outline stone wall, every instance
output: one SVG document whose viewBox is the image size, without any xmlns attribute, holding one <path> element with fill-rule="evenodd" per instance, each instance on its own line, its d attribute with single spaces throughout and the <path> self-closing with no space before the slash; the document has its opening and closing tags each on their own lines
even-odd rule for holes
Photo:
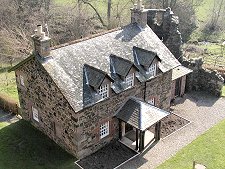
<svg viewBox="0 0 225 169">
<path fill-rule="evenodd" d="M 147 17 L 148 21 L 147 22 L 148 24 L 155 33 L 163 42 L 171 52 L 180 62 L 183 60 L 182 56 L 182 52 L 181 48 L 182 42 L 181 34 L 179 31 L 179 20 L 178 16 L 175 16 L 173 12 L 172 12 L 170 8 L 166 8 L 168 9 L 148 9 Z"/>
<path fill-rule="evenodd" d="M 33 125 L 47 135 L 59 145 L 69 152 L 75 156 L 77 156 L 76 152 L 77 148 L 73 138 L 74 136 L 75 128 L 74 126 L 76 123 L 70 116 L 76 114 L 55 84 L 44 69 L 40 63 L 33 58 L 29 61 L 16 70 L 16 76 L 18 92 L 21 106 L 22 110 L 22 116 L 24 120 L 30 121 L 32 125 Z M 32 116 L 32 106 L 38 110 L 39 122 L 35 121 Z M 20 85 L 20 75 L 22 75 L 24 79 L 25 86 Z"/>
<path fill-rule="evenodd" d="M 96 151 L 109 142 L 113 139 L 118 138 L 119 134 L 118 127 L 118 123 L 117 119 L 113 117 L 117 111 L 122 105 L 130 96 L 134 96 L 140 98 L 147 101 L 149 98 L 154 97 L 156 100 L 156 106 L 165 110 L 169 110 L 170 106 L 170 102 L 171 84 L 172 71 L 162 74 L 155 78 L 145 83 L 140 83 L 132 88 L 126 90 L 118 94 L 115 94 L 111 97 L 99 103 L 92 106 L 86 108 L 79 112 L 78 113 L 78 118 L 77 120 L 79 125 L 76 130 L 76 142 L 78 142 L 78 156 L 83 157 L 91 153 Z M 99 127 L 102 123 L 110 121 L 110 135 L 105 138 L 101 139 L 99 137 Z"/>
<path fill-rule="evenodd" d="M 33 125 L 47 135 L 59 145 L 78 158 L 82 158 L 96 151 L 112 140 L 118 138 L 119 131 L 118 130 L 118 120 L 114 116 L 116 112 L 129 97 L 133 96 L 147 100 L 150 98 L 154 97 L 156 101 L 156 106 L 165 110 L 169 110 L 170 104 L 171 83 L 172 71 L 161 74 L 145 83 L 139 83 L 132 88 L 126 90 L 118 94 L 113 93 L 111 97 L 93 105 L 85 108 L 78 112 L 74 112 L 73 110 L 53 81 L 48 75 L 42 66 L 36 59 L 32 59 L 16 70 L 17 83 L 20 101 L 23 112 L 22 117 L 26 120 L 30 121 Z M 99 133 L 100 131 L 100 125 L 108 121 L 109 121 L 110 127 L 110 134 L 104 138 L 100 139 Z M 32 116 L 32 105 L 39 111 L 39 122 L 35 121 Z M 25 87 L 21 86 L 19 80 L 20 75 L 24 76 Z"/>
<path fill-rule="evenodd" d="M 222 88 L 224 84 L 224 80 L 222 76 L 216 71 L 215 70 L 213 71 L 206 69 L 202 67 L 203 63 L 202 58 L 198 58 L 196 59 L 184 60 L 182 64 L 187 67 L 193 70 L 193 72 L 187 76 L 187 83 L 186 85 L 188 90 L 202 90 L 207 91 L 214 95 L 219 96 L 221 96 Z"/>
</svg>

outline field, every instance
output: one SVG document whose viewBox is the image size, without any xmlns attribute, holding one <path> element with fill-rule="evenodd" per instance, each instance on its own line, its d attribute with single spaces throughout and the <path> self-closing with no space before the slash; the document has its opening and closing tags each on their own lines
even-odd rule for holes
<svg viewBox="0 0 225 169">
<path fill-rule="evenodd" d="M 225 97 L 225 86 L 224 84 L 222 91 L 222 97 Z"/>
<path fill-rule="evenodd" d="M 120 23 L 129 23 L 130 19 L 130 8 L 133 7 L 133 4 L 131 0 L 111 0 L 111 18 L 113 18 L 113 20 L 119 20 Z M 89 1 L 92 6 L 96 9 L 105 23 L 107 23 L 107 13 L 108 1 L 104 0 L 95 0 L 93 1 Z M 78 2 L 74 0 L 54 0 L 55 4 L 57 5 L 61 5 L 77 6 L 76 2 Z M 85 13 L 91 13 L 94 15 L 95 13 L 93 9 L 88 5 L 87 4 L 82 6 L 87 8 L 85 8 Z M 112 24 L 114 24 L 113 22 Z"/>
<path fill-rule="evenodd" d="M 207 41 L 219 42 L 223 40 L 225 40 L 225 33 L 224 28 L 221 29 L 217 31 L 213 32 L 209 34 L 206 34 L 204 31 L 205 27 L 208 22 L 210 22 L 210 18 L 212 14 L 212 10 L 213 6 L 215 0 L 204 0 L 202 4 L 196 8 L 197 25 L 197 29 L 192 33 L 190 41 L 202 41 L 206 40 Z M 195 0 L 197 1 L 199 0 Z"/>
<path fill-rule="evenodd" d="M 9 97 L 15 99 L 13 100 L 18 100 L 18 96 L 16 84 L 15 79 L 15 73 L 13 72 L 8 73 L 7 70 L 11 67 L 5 64 L 2 64 L 0 67 L 0 94 L 8 95 Z"/>
<path fill-rule="evenodd" d="M 0 168 L 3 169 L 78 169 L 74 165 L 75 158 L 67 153 L 63 150 L 45 135 L 43 134 L 28 123 L 23 120 L 17 122 L 9 125 L 8 123 L 4 122 L 0 122 Z"/>
<path fill-rule="evenodd" d="M 207 166 L 207 168 L 213 168 L 220 169 L 225 168 L 224 158 L 225 154 L 224 140 L 225 132 L 225 120 L 224 120 L 199 137 L 187 146 L 181 150 L 174 156 L 165 162 L 156 169 L 187 169 L 191 169 L 192 167 L 193 161 L 198 161 L 196 162 L 201 163 Z"/>
</svg>

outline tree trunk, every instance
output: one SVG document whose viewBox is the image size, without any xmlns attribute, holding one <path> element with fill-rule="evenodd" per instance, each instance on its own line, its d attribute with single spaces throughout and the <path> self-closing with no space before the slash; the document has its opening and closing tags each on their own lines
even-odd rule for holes
<svg viewBox="0 0 225 169">
<path fill-rule="evenodd" d="M 108 29 L 112 28 L 111 27 L 111 0 L 108 0 L 108 4 L 107 15 L 108 25 Z"/>
<path fill-rule="evenodd" d="M 96 8 L 89 2 L 88 2 L 84 0 L 82 0 L 84 4 L 86 4 L 90 6 L 95 12 L 97 14 L 98 18 L 103 26 L 107 26 L 106 25 L 100 15 Z"/>
</svg>

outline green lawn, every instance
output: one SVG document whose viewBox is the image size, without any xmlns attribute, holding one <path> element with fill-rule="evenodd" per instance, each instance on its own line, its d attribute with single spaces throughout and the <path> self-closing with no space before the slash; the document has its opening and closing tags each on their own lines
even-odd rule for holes
<svg viewBox="0 0 225 169">
<path fill-rule="evenodd" d="M 74 165 L 75 158 L 63 150 L 58 146 L 51 140 L 27 122 L 23 120 L 19 121 L 10 125 L 4 122 L 0 122 L 0 169 L 78 169 Z"/>
<path fill-rule="evenodd" d="M 222 96 L 225 97 L 225 84 L 222 89 Z"/>
<path fill-rule="evenodd" d="M 10 67 L 7 65 L 2 64 L 0 68 L 0 94 L 3 94 L 16 100 L 18 100 L 18 94 L 16 84 L 15 77 L 15 73 L 13 72 L 8 73 L 7 71 Z"/>
<path fill-rule="evenodd" d="M 224 120 L 218 124 L 202 135 L 198 137 L 198 138 L 181 150 L 174 156 L 165 162 L 156 169 L 192 169 L 192 165 L 194 160 L 207 166 L 207 169 L 221 169 L 225 168 L 225 164 L 224 160 L 225 156 L 225 148 L 224 144 L 225 140 L 225 120 Z"/>
</svg>

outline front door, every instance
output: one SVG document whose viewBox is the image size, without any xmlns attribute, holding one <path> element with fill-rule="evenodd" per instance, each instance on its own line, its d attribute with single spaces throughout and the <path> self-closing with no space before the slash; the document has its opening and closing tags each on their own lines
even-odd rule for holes
<svg viewBox="0 0 225 169">
<path fill-rule="evenodd" d="M 176 78 L 175 91 L 175 96 L 180 96 L 181 88 L 181 78 L 177 79 Z"/>
</svg>

